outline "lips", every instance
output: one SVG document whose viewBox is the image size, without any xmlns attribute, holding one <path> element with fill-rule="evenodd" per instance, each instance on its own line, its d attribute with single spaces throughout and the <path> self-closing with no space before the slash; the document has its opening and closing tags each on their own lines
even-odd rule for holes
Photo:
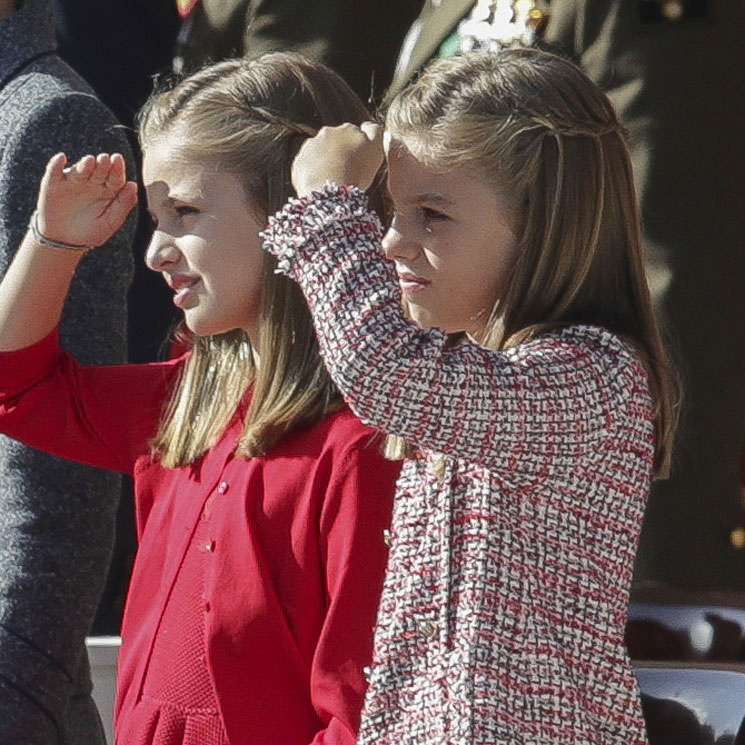
<svg viewBox="0 0 745 745">
<path fill-rule="evenodd" d="M 177 307 L 182 308 L 188 304 L 190 298 L 194 295 L 196 286 L 200 281 L 198 277 L 183 275 L 175 275 L 166 279 L 168 285 L 174 292 L 173 302 Z"/>
<path fill-rule="evenodd" d="M 408 294 L 414 293 L 424 289 L 432 283 L 430 281 L 409 272 L 398 272 L 399 284 L 403 293 Z"/>
</svg>

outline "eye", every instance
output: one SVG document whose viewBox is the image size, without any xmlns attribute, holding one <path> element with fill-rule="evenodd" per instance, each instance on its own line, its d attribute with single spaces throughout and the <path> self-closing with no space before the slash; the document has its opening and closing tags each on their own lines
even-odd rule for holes
<svg viewBox="0 0 745 745">
<path fill-rule="evenodd" d="M 428 233 L 432 233 L 436 226 L 450 220 L 450 217 L 436 208 L 424 206 L 420 206 L 418 210 L 418 220 L 423 230 Z"/>
<path fill-rule="evenodd" d="M 429 207 L 422 207 L 421 212 L 422 218 L 425 223 L 429 222 L 433 222 L 449 220 L 449 216 L 442 212 L 436 209 Z"/>
<path fill-rule="evenodd" d="M 197 208 L 190 205 L 176 205 L 174 209 L 177 215 L 182 218 L 197 214 L 201 211 Z"/>
</svg>

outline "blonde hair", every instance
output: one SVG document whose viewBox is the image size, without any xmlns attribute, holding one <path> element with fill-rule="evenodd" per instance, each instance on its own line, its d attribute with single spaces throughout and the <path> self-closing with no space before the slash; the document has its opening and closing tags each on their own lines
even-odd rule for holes
<svg viewBox="0 0 745 745">
<path fill-rule="evenodd" d="M 326 67 L 291 53 L 269 53 L 253 60 L 234 59 L 206 67 L 166 90 L 156 91 L 139 115 L 138 126 L 143 152 L 159 137 L 176 135 L 180 156 L 210 162 L 239 178 L 263 219 L 280 209 L 294 193 L 291 182 L 291 164 L 304 139 L 324 125 L 337 125 L 349 120 L 358 124 L 370 117 L 366 109 L 342 79 Z M 251 343 L 242 329 L 207 337 L 184 336 L 192 348 L 152 446 L 167 468 L 191 464 L 214 445 L 237 414 L 245 421 L 236 454 L 248 458 L 268 451 L 287 431 L 315 421 L 344 405 L 321 360 L 309 310 L 298 286 L 286 277 L 275 274 L 276 259 L 267 253 L 264 258 L 257 355 L 262 364 L 256 367 Z M 240 408 L 249 386 L 253 388 L 247 411 Z"/>
<path fill-rule="evenodd" d="M 431 63 L 421 76 L 391 102 L 386 119 L 386 128 L 424 162 L 435 168 L 472 167 L 500 193 L 520 228 L 518 257 L 497 313 L 491 318 L 481 342 L 494 349 L 505 348 L 547 331 L 573 324 L 591 324 L 606 328 L 634 345 L 646 369 L 655 406 L 656 447 L 655 474 L 663 477 L 669 469 L 679 401 L 678 379 L 661 339 L 645 277 L 639 215 L 625 133 L 607 96 L 572 62 L 538 50 L 512 49 L 496 53 L 474 53 Z M 403 442 L 391 441 L 387 452 L 404 453 Z"/>
</svg>

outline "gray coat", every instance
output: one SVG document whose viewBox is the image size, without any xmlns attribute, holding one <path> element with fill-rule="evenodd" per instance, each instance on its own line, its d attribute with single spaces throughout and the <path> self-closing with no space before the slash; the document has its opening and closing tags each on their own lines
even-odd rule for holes
<svg viewBox="0 0 745 745">
<path fill-rule="evenodd" d="M 115 513 L 120 491 L 120 476 L 56 459 L 5 438 L 0 438 L 0 742 L 29 745 L 67 743 L 86 745 L 103 742 L 100 722 L 90 696 L 90 680 L 84 646 L 104 584 L 113 543 Z M 132 162 L 126 139 L 108 110 L 95 98 L 90 88 L 56 56 L 52 10 L 50 0 L 26 0 L 22 8 L 0 24 L 0 272 L 6 269 L 23 236 L 36 201 L 39 182 L 49 156 L 63 150 L 73 160 L 88 152 L 120 151 Z M 135 224 L 131 221 L 113 240 L 84 259 L 75 277 L 61 327 L 63 345 L 84 363 L 116 363 L 126 360 L 126 294 L 132 274 L 131 241 Z"/>
</svg>

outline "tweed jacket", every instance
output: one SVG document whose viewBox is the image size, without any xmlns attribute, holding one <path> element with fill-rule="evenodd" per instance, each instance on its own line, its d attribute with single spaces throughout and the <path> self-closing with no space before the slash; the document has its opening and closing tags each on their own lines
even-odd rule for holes
<svg viewBox="0 0 745 745">
<path fill-rule="evenodd" d="M 380 251 L 380 226 L 359 188 L 328 187 L 322 192 L 288 203 L 265 230 L 265 248 L 279 256 L 279 269 L 299 282 L 311 307 L 324 359 L 332 376 L 360 419 L 417 445 L 419 456 L 405 461 L 395 495 L 391 548 L 377 622 L 373 663 L 358 745 L 644 745 L 646 741 L 638 688 L 623 642 L 633 560 L 651 478 L 654 444 L 651 397 L 643 368 L 631 349 L 613 334 L 596 327 L 574 326 L 543 335 L 499 353 L 468 342 L 452 347 L 441 330 L 424 331 L 403 318 L 395 273 Z"/>
<path fill-rule="evenodd" d="M 90 678 L 83 646 L 106 578 L 120 488 L 120 477 L 50 457 L 7 438 L 0 438 L 0 742 L 42 745 L 65 743 L 84 745 L 103 742 L 100 724 L 90 697 Z M 20 9 L 0 24 L 0 273 L 6 269 L 23 236 L 36 201 L 40 179 L 50 155 L 64 150 L 73 160 L 90 151 L 121 151 L 131 164 L 127 143 L 111 114 L 94 97 L 89 87 L 55 55 L 52 3 L 45 0 L 27 0 Z M 114 363 L 124 361 L 126 354 L 126 294 L 132 271 L 130 244 L 134 226 L 131 221 L 111 242 L 82 260 L 61 322 L 65 346 L 86 362 Z"/>
</svg>

